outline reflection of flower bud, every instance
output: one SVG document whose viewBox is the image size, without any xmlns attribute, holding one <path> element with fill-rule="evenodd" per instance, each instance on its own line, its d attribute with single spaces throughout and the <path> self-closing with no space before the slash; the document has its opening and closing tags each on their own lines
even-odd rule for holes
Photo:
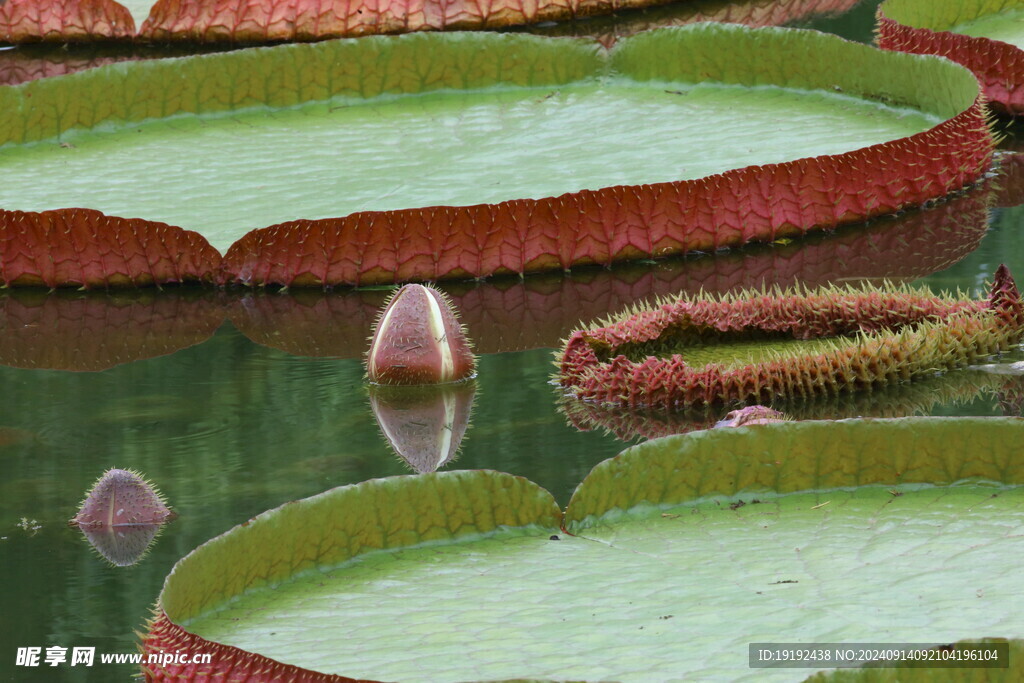
<svg viewBox="0 0 1024 683">
<path fill-rule="evenodd" d="M 418 474 L 433 472 L 455 457 L 469 422 L 475 391 L 475 381 L 432 387 L 394 387 L 370 386 L 370 403 L 382 432 L 392 448 Z"/>
<path fill-rule="evenodd" d="M 162 524 L 137 524 L 116 526 L 82 527 L 81 530 L 89 542 L 99 554 L 116 566 L 129 566 L 139 562 L 158 532 L 162 528 Z"/>
<path fill-rule="evenodd" d="M 367 376 L 373 383 L 401 385 L 446 383 L 465 379 L 473 374 L 475 363 L 468 341 L 447 297 L 439 291 L 422 285 L 412 284 L 400 288 L 385 307 L 376 325 L 367 359 Z"/>
<path fill-rule="evenodd" d="M 753 405 L 729 412 L 715 427 L 735 427 L 758 424 L 766 424 L 784 421 L 789 419 L 785 414 L 762 405 Z"/>
<path fill-rule="evenodd" d="M 74 519 L 70 520 L 69 524 L 83 528 L 97 528 L 109 526 L 120 526 L 144 524 L 160 524 L 173 518 L 175 514 L 168 508 L 159 492 L 139 474 L 128 470 L 112 469 L 104 473 L 91 489 L 87 495 Z"/>
</svg>

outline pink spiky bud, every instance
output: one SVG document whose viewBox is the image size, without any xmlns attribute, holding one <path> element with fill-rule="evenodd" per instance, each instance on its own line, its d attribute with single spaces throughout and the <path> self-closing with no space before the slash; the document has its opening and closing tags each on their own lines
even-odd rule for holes
<svg viewBox="0 0 1024 683">
<path fill-rule="evenodd" d="M 384 308 L 376 324 L 367 358 L 367 376 L 372 383 L 394 385 L 437 384 L 458 381 L 469 377 L 474 373 L 475 361 L 465 334 L 447 297 L 437 289 L 411 283 L 400 288 Z"/>
<path fill-rule="evenodd" d="M 160 524 L 175 517 L 156 488 L 137 473 L 129 470 L 111 469 L 104 473 L 89 491 L 76 516 L 68 524 L 89 529 L 146 524 Z"/>
</svg>

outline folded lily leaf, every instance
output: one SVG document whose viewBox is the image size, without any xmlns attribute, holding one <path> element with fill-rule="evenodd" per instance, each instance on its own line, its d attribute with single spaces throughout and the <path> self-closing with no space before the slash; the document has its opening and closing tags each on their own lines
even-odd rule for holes
<svg viewBox="0 0 1024 683">
<path fill-rule="evenodd" d="M 914 379 L 962 366 L 1014 347 L 1024 335 L 1024 304 L 1005 265 L 998 267 L 988 302 L 890 286 L 781 290 L 746 290 L 724 296 L 677 297 L 649 305 L 640 305 L 593 328 L 575 330 L 557 355 L 558 381 L 575 399 L 632 408 L 672 409 L 822 397 Z"/>
</svg>

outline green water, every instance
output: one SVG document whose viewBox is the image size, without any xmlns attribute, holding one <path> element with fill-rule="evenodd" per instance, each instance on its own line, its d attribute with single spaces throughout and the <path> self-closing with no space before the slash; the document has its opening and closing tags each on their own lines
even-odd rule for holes
<svg viewBox="0 0 1024 683">
<path fill-rule="evenodd" d="M 366 320 L 383 293 L 304 294 L 288 304 L 295 320 L 318 320 L 333 330 L 314 339 L 334 357 L 309 358 L 253 342 L 230 321 L 266 317 L 284 298 L 229 296 L 213 314 L 210 338 L 185 340 L 181 351 L 87 373 L 0 366 L 0 585 L 4 585 L 0 624 L 0 680 L 128 680 L 135 670 L 131 665 L 29 670 L 13 666 L 15 647 L 95 646 L 98 652 L 131 652 L 165 577 L 176 560 L 206 540 L 268 508 L 336 486 L 409 471 L 382 439 L 360 378 Z M 594 464 L 620 451 L 624 444 L 602 431 L 578 432 L 556 410 L 557 391 L 549 383 L 553 346 L 582 317 L 604 315 L 636 298 L 707 287 L 780 282 L 785 285 L 813 270 L 815 283 L 830 273 L 842 283 L 877 276 L 876 257 L 859 262 L 854 254 L 888 239 L 870 225 L 791 244 L 617 270 L 613 278 L 603 271 L 583 271 L 570 280 L 557 276 L 452 287 L 474 314 L 478 345 L 490 353 L 481 358 L 476 403 L 461 454 L 448 468 L 492 468 L 525 476 L 550 489 L 562 504 Z M 107 467 L 136 467 L 159 485 L 181 517 L 167 526 L 143 560 L 133 567 L 115 569 L 96 555 L 78 532 L 65 525 L 90 485 Z M 958 263 L 920 281 L 935 288 L 963 288 L 980 294 L 998 263 L 1006 261 L 1016 273 L 1024 273 L 1024 207 L 996 209 L 981 245 Z M 924 410 L 937 415 L 995 415 L 1014 410 L 1011 393 L 952 393 Z M 867 36 L 875 1 L 854 7 L 847 23 L 820 25 L 853 36 Z M 31 317 L 0 317 L 0 339 L 31 331 Z M 130 337 L 136 319 L 117 317 L 118 306 L 103 313 Z M 79 333 L 78 346 L 88 346 L 97 336 L 91 328 Z M 921 255 L 915 250 L 894 260 L 915 264 Z M 291 323 L 262 339 L 285 337 Z M 881 253 L 893 253 L 903 243 L 897 239 Z M 181 313 L 169 312 L 160 319 L 178 321 Z M 940 378 L 933 394 L 945 397 Z M 353 340 L 330 348 L 338 338 Z"/>
</svg>

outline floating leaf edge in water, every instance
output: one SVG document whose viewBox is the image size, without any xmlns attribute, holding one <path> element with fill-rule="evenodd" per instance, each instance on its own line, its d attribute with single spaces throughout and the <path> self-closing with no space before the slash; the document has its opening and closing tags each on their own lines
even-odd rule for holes
<svg viewBox="0 0 1024 683">
<path fill-rule="evenodd" d="M 270 511 L 207 543 L 179 562 L 168 577 L 148 635 L 143 639 L 147 651 L 190 648 L 224 658 L 218 666 L 233 666 L 241 656 L 278 674 L 319 675 L 198 637 L 187 630 L 189 621 L 243 592 L 279 585 L 299 574 L 339 567 L 356 557 L 370 557 L 392 550 L 489 539 L 545 539 L 563 526 L 575 535 L 591 529 L 612 528 L 627 510 L 677 505 L 689 500 L 756 495 L 784 495 L 800 491 L 848 491 L 873 486 L 951 485 L 976 480 L 1017 487 L 1024 482 L 1024 470 L 1012 447 L 1024 433 L 1024 420 L 1005 418 L 912 418 L 892 420 L 786 423 L 706 432 L 655 440 L 634 447 L 597 466 L 578 488 L 564 518 L 549 493 L 524 479 L 494 472 L 459 472 L 376 480 L 338 489 Z M 164 674 L 196 676 L 198 669 L 171 666 Z M 236 567 L 229 577 L 216 568 Z M 367 508 L 367 516 L 345 512 Z"/>
</svg>

